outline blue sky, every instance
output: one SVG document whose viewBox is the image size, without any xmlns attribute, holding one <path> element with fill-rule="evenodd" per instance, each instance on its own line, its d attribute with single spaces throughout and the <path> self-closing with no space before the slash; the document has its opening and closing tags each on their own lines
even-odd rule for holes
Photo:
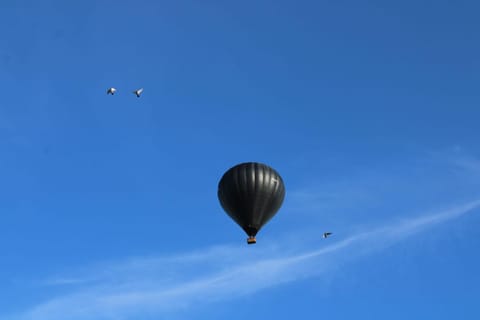
<svg viewBox="0 0 480 320">
<path fill-rule="evenodd" d="M 480 55 L 478 5 L 475 1 L 326 1 L 82 1 L 1 1 L 0 83 L 3 93 L 0 108 L 0 320 L 261 319 L 333 319 L 478 318 L 479 270 L 480 177 L 479 112 Z M 246 246 L 246 236 L 221 209 L 216 196 L 218 180 L 229 167 L 244 161 L 265 162 L 279 171 L 286 183 L 286 201 L 276 217 L 259 233 L 256 246 Z M 140 86 L 146 89 L 139 100 L 130 92 Z M 116 96 L 105 95 L 110 85 L 118 89 Z M 320 235 L 327 230 L 335 234 L 325 241 Z"/>
</svg>

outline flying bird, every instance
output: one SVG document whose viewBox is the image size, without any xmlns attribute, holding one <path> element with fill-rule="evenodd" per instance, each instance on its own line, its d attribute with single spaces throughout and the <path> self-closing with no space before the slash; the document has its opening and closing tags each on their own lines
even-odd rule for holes
<svg viewBox="0 0 480 320">
<path fill-rule="evenodd" d="M 114 94 L 117 90 L 114 88 L 112 87 L 107 90 L 107 94 L 109 94 L 114 95 Z"/>
<path fill-rule="evenodd" d="M 332 234 L 331 232 L 327 232 L 323 233 L 323 238 L 326 238 Z"/>
<path fill-rule="evenodd" d="M 143 91 L 143 88 L 139 88 L 141 89 L 138 89 L 132 92 L 138 97 L 140 97 L 140 96 Z"/>
</svg>

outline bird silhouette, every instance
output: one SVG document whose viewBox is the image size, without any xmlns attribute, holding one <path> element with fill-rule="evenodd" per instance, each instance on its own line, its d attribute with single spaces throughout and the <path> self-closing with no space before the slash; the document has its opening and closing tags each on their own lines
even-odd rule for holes
<svg viewBox="0 0 480 320">
<path fill-rule="evenodd" d="M 132 92 L 138 97 L 140 97 L 140 96 L 143 91 L 143 88 L 139 88 L 141 89 L 138 89 Z"/>
</svg>

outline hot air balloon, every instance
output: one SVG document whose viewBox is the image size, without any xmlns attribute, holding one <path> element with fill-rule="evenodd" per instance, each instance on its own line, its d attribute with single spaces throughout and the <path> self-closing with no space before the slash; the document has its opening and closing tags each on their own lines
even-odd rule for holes
<svg viewBox="0 0 480 320">
<path fill-rule="evenodd" d="M 261 163 L 250 162 L 239 164 L 231 168 L 224 174 L 219 183 L 218 188 L 218 196 L 221 206 L 225 211 L 245 232 L 248 236 L 247 243 L 252 244 L 256 243 L 256 235 L 263 226 L 277 213 L 283 202 L 285 195 L 285 187 L 281 177 L 273 168 Z"/>
</svg>

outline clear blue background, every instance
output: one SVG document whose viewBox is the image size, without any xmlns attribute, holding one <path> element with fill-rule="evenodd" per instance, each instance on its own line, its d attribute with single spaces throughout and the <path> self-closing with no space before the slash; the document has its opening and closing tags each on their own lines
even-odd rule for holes
<svg viewBox="0 0 480 320">
<path fill-rule="evenodd" d="M 288 191 L 285 206 L 259 235 L 259 247 L 263 243 L 317 230 L 319 238 L 324 229 L 333 230 L 338 240 L 352 229 L 479 198 L 480 194 L 479 95 L 480 71 L 480 4 L 476 1 L 94 1 L 17 1 L 0 2 L 0 83 L 2 92 L 0 107 L 0 313 L 17 314 L 71 289 L 36 285 L 38 281 L 83 266 L 137 256 L 176 254 L 223 244 L 245 246 L 245 235 L 222 211 L 215 196 L 218 180 L 229 167 L 244 161 L 267 162 L 282 174 Z M 479 319 L 479 218 L 473 215 L 437 228 L 428 236 L 422 233 L 383 252 L 355 261 L 332 275 L 326 291 L 315 277 L 218 303 L 193 306 L 182 314 L 188 319 L 318 319 L 422 319 Z M 320 193 L 310 207 L 297 196 L 306 190 Z M 130 91 L 142 87 L 146 88 L 139 100 Z M 105 93 L 110 85 L 119 89 L 113 97 Z M 132 318 L 143 320 L 141 313 Z"/>
</svg>

